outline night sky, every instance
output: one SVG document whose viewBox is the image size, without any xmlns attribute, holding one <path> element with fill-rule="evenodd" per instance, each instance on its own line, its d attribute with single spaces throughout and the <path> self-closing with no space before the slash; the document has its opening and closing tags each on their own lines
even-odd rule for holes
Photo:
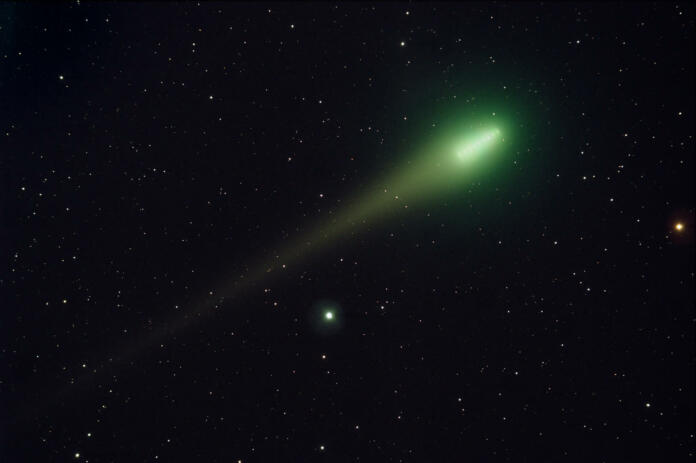
<svg viewBox="0 0 696 463">
<path fill-rule="evenodd" d="M 557 462 L 694 461 L 694 9 L 691 3 L 252 3 L 77 3 L 0 3 L 0 250 L 0 462 Z M 464 164 L 444 165 L 484 132 L 497 137 Z"/>
</svg>

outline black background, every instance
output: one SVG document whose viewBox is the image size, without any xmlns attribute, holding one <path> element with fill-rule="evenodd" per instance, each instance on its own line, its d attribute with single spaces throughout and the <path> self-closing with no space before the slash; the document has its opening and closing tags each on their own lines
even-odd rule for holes
<svg viewBox="0 0 696 463">
<path fill-rule="evenodd" d="M 694 18 L 691 4 L 651 3 L 614 4 L 534 3 L 366 4 L 74 3 L 4 3 L 0 5 L 0 160 L 2 167 L 0 377 L 0 461 L 42 461 L 244 461 L 692 461 L 694 449 L 694 157 Z M 148 344 L 159 328 L 188 311 L 226 274 L 243 271 L 329 213 L 340 210 L 340 200 L 394 167 L 443 115 L 458 109 L 508 112 L 518 138 L 499 171 L 472 185 L 470 193 L 409 212 L 316 255 L 276 279 L 259 282 L 185 328 Z M 312 306 L 327 299 L 341 305 L 341 329 L 326 336 L 311 327 Z"/>
</svg>

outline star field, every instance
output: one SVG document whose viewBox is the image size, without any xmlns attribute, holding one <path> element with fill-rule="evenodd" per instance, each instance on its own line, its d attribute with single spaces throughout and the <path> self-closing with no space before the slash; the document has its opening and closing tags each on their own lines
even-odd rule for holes
<svg viewBox="0 0 696 463">
<path fill-rule="evenodd" d="M 234 3 L 230 2 L 100 3 L 80 0 L 71 3 L 0 3 L 0 214 L 4 265 L 0 277 L 0 462 L 403 462 L 506 461 L 550 462 L 693 461 L 694 445 L 694 11 L 691 3 Z"/>
</svg>

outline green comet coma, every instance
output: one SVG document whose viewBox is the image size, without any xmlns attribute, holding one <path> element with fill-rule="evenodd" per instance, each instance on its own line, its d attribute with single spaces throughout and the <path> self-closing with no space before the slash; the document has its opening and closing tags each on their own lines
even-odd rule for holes
<svg viewBox="0 0 696 463">
<path fill-rule="evenodd" d="M 433 200 L 442 194 L 450 194 L 470 187 L 472 181 L 479 180 L 482 174 L 498 160 L 506 141 L 505 132 L 498 121 L 479 120 L 477 123 L 454 121 L 436 131 L 429 141 L 414 150 L 413 154 L 405 160 L 402 168 L 396 168 L 370 191 L 366 192 L 355 204 L 362 203 L 362 211 L 352 211 L 364 216 L 376 214 L 392 205 L 402 207 Z"/>
</svg>

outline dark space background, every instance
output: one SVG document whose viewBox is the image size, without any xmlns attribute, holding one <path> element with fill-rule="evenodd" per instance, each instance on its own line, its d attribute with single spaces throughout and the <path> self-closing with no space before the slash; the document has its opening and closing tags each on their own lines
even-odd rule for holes
<svg viewBox="0 0 696 463">
<path fill-rule="evenodd" d="M 693 461 L 694 447 L 694 13 L 691 3 L 382 3 L 82 3 L 0 3 L 0 126 L 2 268 L 0 278 L 0 462 L 216 462 Z M 518 138 L 500 167 L 464 194 L 386 222 L 311 258 L 276 280 L 259 282 L 156 346 L 133 347 L 212 290 L 222 274 L 243 270 L 303 231 L 306 224 L 340 208 L 340 200 L 400 160 L 446 112 L 495 108 L 510 112 Z M 341 329 L 321 334 L 310 322 L 315 305 L 327 299 L 341 309 Z"/>
</svg>

